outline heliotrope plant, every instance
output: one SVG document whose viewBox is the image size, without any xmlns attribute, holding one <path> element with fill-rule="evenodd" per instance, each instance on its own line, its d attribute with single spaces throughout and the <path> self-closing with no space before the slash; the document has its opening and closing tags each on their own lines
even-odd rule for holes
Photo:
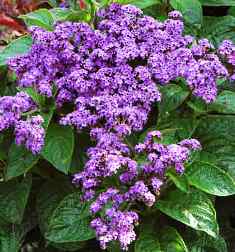
<svg viewBox="0 0 235 252">
<path fill-rule="evenodd" d="M 235 194 L 235 184 L 232 177 L 221 169 L 215 177 L 214 185 L 205 185 L 208 177 L 196 173 L 201 170 L 200 162 L 208 164 L 208 158 L 204 162 L 204 155 L 209 152 L 200 141 L 200 130 L 194 134 L 202 116 L 209 111 L 226 110 L 215 106 L 218 92 L 218 83 L 234 81 L 235 45 L 227 39 L 217 48 L 206 38 L 199 39 L 184 33 L 183 15 L 178 11 L 170 11 L 166 19 L 160 21 L 144 14 L 142 10 L 132 5 L 122 5 L 118 3 L 113 3 L 107 6 L 97 9 L 96 13 L 85 22 L 58 21 L 49 30 L 36 26 L 30 26 L 29 30 L 33 40 L 30 50 L 26 53 L 8 60 L 8 66 L 16 75 L 18 92 L 13 96 L 4 96 L 0 98 L 0 131 L 13 130 L 16 145 L 22 145 L 33 154 L 32 159 L 38 159 L 40 154 L 53 165 L 57 164 L 60 171 L 64 166 L 47 154 L 50 146 L 44 138 L 52 133 L 46 131 L 50 121 L 54 128 L 72 127 L 79 136 L 87 132 L 93 142 L 82 149 L 87 156 L 84 166 L 79 163 L 77 171 L 72 174 L 72 182 L 79 192 L 79 204 L 89 205 L 83 214 L 89 217 L 90 223 L 86 228 L 91 233 L 89 226 L 93 229 L 102 249 L 109 248 L 116 240 L 121 250 L 129 250 L 132 243 L 139 238 L 136 247 L 136 251 L 141 251 L 141 234 L 137 225 L 148 215 L 154 214 L 157 208 L 175 219 L 215 237 L 218 233 L 217 226 L 207 228 L 204 220 L 198 219 L 188 209 L 178 209 L 171 191 L 174 183 L 179 190 L 179 198 L 185 193 L 185 200 L 191 199 L 195 207 L 195 195 L 205 207 L 210 207 L 209 214 L 213 213 L 213 206 L 205 194 L 196 192 L 193 186 L 211 194 L 224 196 Z M 44 110 L 49 103 L 55 115 L 49 119 Z M 215 184 L 219 182 L 218 176 L 226 175 L 220 192 Z M 182 112 L 188 120 L 185 127 L 184 116 L 174 123 L 174 116 L 179 116 Z M 205 167 L 205 174 L 213 174 L 212 167 Z M 163 202 L 165 197 L 170 203 L 177 213 Z M 163 126 L 169 122 L 175 127 L 169 130 Z M 180 105 L 185 108 L 168 114 Z M 151 122 L 150 118 L 157 118 L 158 124 Z M 54 242 L 50 232 L 46 239 Z M 183 135 L 177 131 L 181 126 L 184 130 Z M 169 101 L 170 92 L 173 92 L 173 98 Z M 184 251 L 188 250 L 182 240 Z M 194 117 L 190 109 L 196 110 Z M 191 124 L 196 120 L 196 124 L 191 128 Z M 154 238 L 145 237 L 152 242 Z M 57 149 L 64 148 L 58 144 Z M 166 132 L 174 133 L 173 137 Z"/>
</svg>

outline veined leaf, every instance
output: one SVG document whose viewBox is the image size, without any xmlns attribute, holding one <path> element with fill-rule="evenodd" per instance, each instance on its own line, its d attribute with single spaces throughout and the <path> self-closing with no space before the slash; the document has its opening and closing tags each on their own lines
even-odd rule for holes
<svg viewBox="0 0 235 252">
<path fill-rule="evenodd" d="M 230 114 L 235 114 L 235 93 L 231 91 L 226 90 L 222 92 L 221 92 L 218 96 L 215 102 L 214 102 L 208 106 L 208 110 L 215 111 L 219 113 Z"/>
<path fill-rule="evenodd" d="M 186 22 L 190 24 L 201 24 L 202 22 L 202 8 L 201 4 L 199 0 L 170 0 L 170 5 L 175 9 L 182 12 L 183 15 Z"/>
<path fill-rule="evenodd" d="M 26 173 L 37 163 L 39 159 L 39 155 L 34 155 L 23 146 L 19 146 L 14 143 L 13 143 L 10 148 L 8 156 L 7 167 L 6 166 L 5 176 L 6 180 L 8 180 Z"/>
<path fill-rule="evenodd" d="M 65 172 L 63 173 L 68 173 L 70 166 L 71 161 L 74 148 L 74 137 L 72 128 L 60 126 L 55 124 L 51 124 L 49 127 L 47 132 L 45 145 L 42 152 L 42 156 L 58 169 L 60 171 Z"/>
<path fill-rule="evenodd" d="M 189 94 L 189 91 L 185 90 L 181 87 L 180 86 L 175 84 L 170 84 L 172 85 L 162 86 L 160 90 L 162 94 L 162 99 L 160 105 L 159 103 L 159 108 L 160 112 L 162 115 L 168 112 L 170 112 L 174 110 L 182 104 Z"/>
<path fill-rule="evenodd" d="M 28 176 L 19 183 L 20 182 L 13 181 L 13 180 L 6 183 L 1 183 L 0 186 L 0 216 L 7 222 L 20 224 L 22 220 L 24 212 L 28 199 L 31 188 L 32 181 L 30 176 Z"/>
<path fill-rule="evenodd" d="M 203 231 L 214 237 L 218 236 L 218 225 L 216 219 L 216 213 L 212 203 L 206 194 L 196 190 L 192 190 L 187 193 L 182 192 L 178 190 L 173 190 L 175 191 L 170 191 L 164 199 L 160 199 L 156 204 L 156 207 L 161 211 L 167 215 L 197 230 Z"/>
<path fill-rule="evenodd" d="M 233 178 L 230 174 L 219 167 L 215 164 L 214 165 L 214 160 L 216 160 L 216 156 L 212 156 L 214 157 L 213 161 L 210 162 L 210 158 L 207 158 L 207 160 L 203 159 L 203 155 L 200 155 L 198 159 L 193 162 L 188 168 L 187 166 L 186 173 L 187 177 L 190 183 L 199 189 L 211 194 L 219 196 L 227 196 L 235 194 L 235 182 Z"/>
<path fill-rule="evenodd" d="M 27 26 L 37 26 L 48 30 L 52 30 L 53 28 L 54 21 L 53 17 L 50 12 L 49 10 L 45 9 L 39 9 L 37 10 L 24 15 L 18 16 L 23 19 Z"/>
<path fill-rule="evenodd" d="M 94 237 L 94 232 L 89 225 L 90 221 L 89 204 L 82 202 L 80 198 L 82 196 L 77 192 L 67 196 L 63 200 L 58 206 L 53 213 L 50 219 L 50 221 L 46 235 L 46 238 L 50 241 L 58 243 L 73 242 L 83 241 L 88 240 Z"/>
<path fill-rule="evenodd" d="M 32 38 L 29 36 L 23 36 L 13 41 L 1 51 L 0 52 L 0 66 L 6 65 L 8 60 L 11 58 L 27 53 L 30 49 L 32 45 Z"/>
</svg>

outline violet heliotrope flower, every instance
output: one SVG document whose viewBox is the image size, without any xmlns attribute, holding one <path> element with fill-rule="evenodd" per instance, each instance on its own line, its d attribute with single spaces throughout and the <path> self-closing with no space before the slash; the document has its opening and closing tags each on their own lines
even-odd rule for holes
<svg viewBox="0 0 235 252">
<path fill-rule="evenodd" d="M 36 154 L 40 152 L 44 144 L 44 140 L 45 134 L 43 126 L 42 128 L 42 123 L 44 122 L 43 118 L 39 115 L 37 116 L 33 116 L 29 119 L 25 121 L 21 120 L 18 121 L 15 126 L 15 130 L 16 144 L 19 145 L 23 145 L 34 154 Z"/>
<path fill-rule="evenodd" d="M 42 128 L 43 118 L 40 116 L 33 116 L 25 121 L 23 119 L 25 113 L 30 112 L 36 108 L 36 104 L 32 100 L 28 94 L 24 92 L 19 92 L 14 96 L 4 96 L 0 98 L 0 132 L 9 128 L 14 128 L 14 131 L 16 139 L 16 144 L 21 145 L 25 145 L 27 149 L 31 151 L 34 155 L 40 152 L 43 146 L 45 133 L 43 127 Z"/>
<path fill-rule="evenodd" d="M 218 52 L 223 58 L 231 67 L 230 66 L 231 70 L 230 78 L 233 82 L 235 79 L 235 45 L 232 41 L 228 40 L 224 40 L 221 44 L 218 49 Z"/>
<path fill-rule="evenodd" d="M 22 113 L 23 113 L 27 112 L 35 108 L 35 105 L 32 100 L 27 94 L 23 92 L 20 92 L 15 95 L 17 96 L 4 96 L 0 98 L 0 131 L 2 131 L 11 127 L 14 127 L 16 122 L 21 118 Z"/>
<path fill-rule="evenodd" d="M 32 87 L 41 94 L 51 98 L 53 86 L 57 89 L 56 96 L 56 103 L 58 108 L 68 103 L 74 108 L 59 120 L 61 124 L 74 126 L 78 130 L 89 129 L 91 138 L 96 142 L 95 146 L 90 147 L 87 152 L 88 160 L 81 172 L 74 175 L 73 183 L 82 187 L 83 200 L 93 200 L 90 210 L 92 215 L 98 215 L 107 208 L 102 217 L 96 216 L 90 224 L 95 231 L 102 248 L 106 248 L 109 242 L 115 240 L 119 241 L 122 249 L 127 249 L 129 244 L 136 238 L 134 229 L 138 222 L 139 217 L 135 211 L 129 210 L 134 204 L 138 202 L 150 207 L 156 202 L 162 186 L 165 182 L 166 171 L 170 168 L 174 168 L 179 175 L 183 173 L 185 163 L 189 160 L 191 151 L 200 149 L 200 143 L 194 139 L 186 139 L 176 144 L 165 145 L 161 143 L 161 133 L 157 131 L 149 132 L 144 142 L 137 144 L 133 150 L 125 141 L 125 137 L 136 131 L 142 130 L 147 120 L 153 104 L 161 100 L 161 95 L 157 86 L 166 85 L 170 82 L 179 78 L 183 78 L 194 95 L 209 103 L 215 100 L 217 93 L 216 80 L 228 76 L 228 72 L 215 53 L 213 46 L 208 40 L 204 39 L 198 41 L 192 37 L 184 34 L 184 26 L 181 13 L 174 11 L 169 14 L 168 19 L 162 22 L 148 16 L 144 16 L 141 10 L 131 5 L 121 5 L 113 3 L 108 8 L 99 10 L 95 28 L 85 23 L 78 23 L 66 22 L 56 24 L 54 31 L 48 31 L 35 27 L 31 29 L 33 44 L 31 51 L 27 54 L 10 60 L 8 66 L 17 73 L 19 87 Z M 34 153 L 38 153 L 42 147 L 44 135 L 39 117 L 22 121 L 19 117 L 15 123 L 16 143 L 23 144 Z M 116 186 L 109 188 L 98 194 L 97 190 L 104 187 L 104 181 L 111 177 L 116 177 Z M 147 158 L 145 164 L 139 165 L 135 158 L 139 155 L 143 155 Z M 128 204 L 128 210 L 124 207 Z"/>
<path fill-rule="evenodd" d="M 176 144 L 165 145 L 158 142 L 162 139 L 160 131 L 153 131 L 148 133 L 143 143 L 138 144 L 135 149 L 137 153 L 141 153 L 148 156 L 146 163 L 139 165 L 130 156 L 129 152 L 122 153 L 129 162 L 133 162 L 135 168 L 133 174 L 128 181 L 124 181 L 119 177 L 122 189 L 111 187 L 99 194 L 90 207 L 90 214 L 97 215 L 106 209 L 105 213 L 100 217 L 95 218 L 91 223 L 91 227 L 95 229 L 97 238 L 100 242 L 101 247 L 105 249 L 110 241 L 118 240 L 122 249 L 127 250 L 130 243 L 135 239 L 136 235 L 133 228 L 138 224 L 139 215 L 134 211 L 126 211 L 124 206 L 128 204 L 128 209 L 138 202 L 150 207 L 154 205 L 160 193 L 161 187 L 165 182 L 166 178 L 166 171 L 172 167 L 181 175 L 184 170 L 184 164 L 189 160 L 190 152 L 201 148 L 200 143 L 195 139 L 186 139 Z M 105 176 L 113 176 L 110 173 L 110 166 L 115 168 L 115 174 L 117 169 L 124 169 L 130 173 L 128 165 L 120 164 L 120 160 L 113 159 L 108 164 L 104 159 L 108 157 L 109 153 L 107 150 L 102 157 L 102 165 L 95 166 L 91 165 L 86 166 L 84 171 L 74 177 L 76 183 L 81 183 L 86 196 L 89 190 L 93 190 L 95 196 L 95 188 L 99 186 Z M 103 177 L 99 174 L 101 170 L 104 172 Z M 86 189 L 86 184 L 89 184 L 88 191 Z M 113 145 L 111 151 L 116 148 Z M 124 158 L 121 155 L 120 159 Z"/>
</svg>

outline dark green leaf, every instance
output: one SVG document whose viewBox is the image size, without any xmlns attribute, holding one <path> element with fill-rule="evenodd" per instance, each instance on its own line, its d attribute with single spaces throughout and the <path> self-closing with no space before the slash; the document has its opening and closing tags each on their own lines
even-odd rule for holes
<svg viewBox="0 0 235 252">
<path fill-rule="evenodd" d="M 25 235 L 36 226 L 35 223 L 36 222 L 34 217 L 31 217 L 35 214 L 34 213 L 31 208 L 30 210 L 26 208 L 23 221 L 19 224 L 12 224 L 6 223 L 1 217 L 0 224 L 0 251 L 3 252 L 16 252 L 20 251 L 20 248 L 24 240 Z M 30 211 L 32 212 L 27 212 Z"/>
<path fill-rule="evenodd" d="M 235 116 L 221 115 L 210 115 L 202 118 L 201 122 L 195 133 L 193 137 L 199 138 L 204 151 L 213 156 L 209 160 L 214 160 L 214 164 L 227 172 L 235 179 L 235 159 L 234 155 L 235 149 Z"/>
<path fill-rule="evenodd" d="M 161 229 L 160 238 L 161 251 L 166 252 L 188 252 L 188 250 L 185 244 L 183 239 L 176 229 L 172 227 L 165 227 L 162 231 Z"/>
<path fill-rule="evenodd" d="M 160 90 L 162 94 L 162 98 L 159 108 L 161 114 L 166 114 L 164 113 L 172 111 L 174 110 L 182 104 L 189 94 L 189 91 L 185 90 L 181 87 L 180 86 L 175 84 L 170 84 L 172 85 L 162 86 Z"/>
<path fill-rule="evenodd" d="M 183 239 L 177 231 L 177 230 L 172 227 L 166 227 L 159 232 L 160 231 L 154 231 L 152 227 L 151 228 L 150 226 L 151 230 L 144 228 L 143 227 L 139 235 L 138 239 L 135 244 L 135 252 L 188 252 L 188 250 L 183 240 Z"/>
<path fill-rule="evenodd" d="M 168 115 L 170 116 L 166 117 L 160 119 L 157 125 L 157 129 L 158 129 L 162 132 L 163 130 L 163 135 L 164 137 L 164 133 L 168 133 L 173 132 L 174 129 L 175 131 L 175 137 L 177 141 L 175 142 L 182 140 L 186 138 L 191 138 L 198 126 L 201 120 L 194 117 L 193 116 L 191 112 L 190 114 L 186 113 L 182 114 L 182 112 L 176 113 L 176 110 L 172 113 Z"/>
<path fill-rule="evenodd" d="M 10 226 L 4 225 L 0 225 L 0 251 L 3 252 L 15 252 L 19 251 L 22 242 L 21 239 L 20 234 L 15 225 L 8 225 Z"/>
<path fill-rule="evenodd" d="M 31 186 L 32 181 L 30 176 L 29 176 L 25 178 L 20 182 L 20 183 L 16 181 L 10 181 L 6 183 L 1 183 L 0 186 L 0 216 L 6 221 L 12 223 L 17 223 L 17 224 L 21 223 L 28 198 L 30 192 Z"/>
<path fill-rule="evenodd" d="M 5 176 L 6 180 L 8 180 L 26 173 L 38 162 L 39 158 L 39 156 L 33 154 L 27 150 L 23 146 L 19 146 L 14 143 L 13 143 L 10 148 L 8 156 L 7 167 L 6 166 Z"/>
<path fill-rule="evenodd" d="M 183 15 L 186 22 L 190 24 L 201 24 L 202 22 L 202 9 L 201 4 L 199 0 L 170 0 L 170 5 L 175 9 L 182 12 Z"/>
<path fill-rule="evenodd" d="M 212 237 L 203 232 L 199 232 L 191 229 L 186 232 L 186 239 L 189 249 L 190 247 L 190 252 L 228 252 L 226 243 L 224 239 L 220 236 L 219 236 L 215 238 Z"/>
<path fill-rule="evenodd" d="M 216 156 L 213 156 L 213 160 L 209 161 L 211 157 L 206 159 L 201 155 L 199 156 L 201 157 L 194 161 L 192 165 L 191 165 L 187 168 L 186 173 L 188 179 L 190 183 L 199 189 L 211 194 L 219 196 L 227 196 L 235 194 L 235 182 L 231 175 L 230 174 L 214 164 L 214 160 L 216 160 Z"/>
<path fill-rule="evenodd" d="M 45 9 L 40 9 L 33 12 L 24 15 L 18 16 L 23 19 L 27 26 L 36 26 L 41 27 L 48 30 L 52 30 L 54 22 L 53 17 L 50 12 L 49 10 Z"/>
<path fill-rule="evenodd" d="M 7 64 L 7 62 L 10 58 L 27 53 L 30 49 L 32 44 L 32 40 L 30 36 L 24 36 L 14 40 L 6 47 L 1 51 L 0 52 L 0 66 Z"/>
<path fill-rule="evenodd" d="M 197 113 L 206 113 L 208 108 L 208 105 L 203 102 L 202 100 L 196 99 L 194 96 L 194 98 L 187 102 L 187 104 L 191 109 Z"/>
<path fill-rule="evenodd" d="M 225 39 L 230 39 L 234 41 L 235 41 L 235 30 L 234 32 L 235 24 L 235 17 L 227 15 L 228 16 L 218 17 L 212 17 L 208 16 L 207 18 L 206 15 L 203 19 L 203 25 L 200 36 L 202 36 L 206 37 L 213 42 L 217 46 Z"/>
<path fill-rule="evenodd" d="M 215 111 L 219 113 L 222 113 L 235 114 L 235 94 L 234 92 L 225 90 L 226 91 L 221 92 L 218 96 L 215 102 L 211 104 L 208 106 L 208 110 Z"/>
<path fill-rule="evenodd" d="M 47 132 L 45 145 L 42 152 L 42 156 L 58 169 L 60 171 L 65 172 L 63 173 L 68 173 L 72 157 L 74 146 L 74 137 L 72 128 L 60 126 L 55 124 L 51 124 L 49 127 Z"/>
<path fill-rule="evenodd" d="M 44 184 L 41 189 L 38 195 L 37 200 L 37 210 L 39 222 L 40 229 L 43 234 L 45 234 L 48 230 L 49 224 L 52 217 L 53 213 L 56 209 L 60 203 L 66 196 L 73 192 L 73 188 L 70 181 L 63 180 L 59 179 L 56 180 L 58 181 L 49 181 Z M 59 249 L 69 251 L 75 251 L 81 248 L 84 244 L 82 242 L 78 242 L 72 243 L 74 242 L 58 243 L 50 242 L 50 245 Z"/>
<path fill-rule="evenodd" d="M 184 192 L 187 192 L 189 190 L 189 186 L 187 178 L 184 174 L 180 175 L 176 173 L 176 172 L 172 170 L 168 170 L 167 172 L 167 176 L 171 179 L 178 189 L 179 189 Z"/>
<path fill-rule="evenodd" d="M 61 252 L 61 250 L 64 251 L 77 251 L 83 248 L 86 244 L 85 242 L 70 242 L 66 243 L 50 243 L 50 245 L 54 247 L 59 249 Z"/>
<path fill-rule="evenodd" d="M 58 206 L 51 217 L 48 229 L 46 236 L 47 239 L 53 242 L 61 243 L 70 242 L 74 242 L 88 240 L 94 238 L 94 234 L 93 230 L 89 227 L 90 219 L 89 206 L 87 203 L 81 202 L 81 195 L 78 193 L 73 193 L 64 198 L 62 202 Z"/>
<path fill-rule="evenodd" d="M 157 208 L 167 215 L 197 230 L 203 231 L 214 237 L 218 236 L 218 225 L 216 219 L 216 214 L 213 205 L 207 195 L 199 191 L 193 190 L 192 189 L 189 193 L 185 193 L 178 190 L 173 190 L 175 191 L 170 191 L 164 199 L 160 199 L 156 204 Z"/>
<path fill-rule="evenodd" d="M 63 180 L 57 179 L 57 181 L 49 181 L 43 184 L 38 195 L 37 200 L 37 209 L 39 220 L 39 225 L 42 233 L 43 233 L 47 232 L 50 219 L 54 211 L 62 200 L 64 199 L 64 197 L 72 192 L 72 187 L 69 181 L 67 182 Z"/>
<path fill-rule="evenodd" d="M 162 251 L 160 245 L 157 234 L 141 232 L 138 239 L 135 244 L 135 252 L 160 252 Z"/>
<path fill-rule="evenodd" d="M 235 16 L 235 6 L 231 7 L 230 7 L 228 11 L 228 15 Z"/>
</svg>

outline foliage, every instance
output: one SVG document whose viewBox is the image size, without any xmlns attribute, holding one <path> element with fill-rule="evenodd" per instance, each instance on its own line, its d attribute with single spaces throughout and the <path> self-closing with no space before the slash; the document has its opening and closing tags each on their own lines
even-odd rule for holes
<svg viewBox="0 0 235 252">
<path fill-rule="evenodd" d="M 29 1 L 23 9 L 21 0 L 17 7 L 4 1 L 4 17 L 11 15 L 20 27 L 21 31 L 30 31 L 10 43 L 1 50 L 0 55 L 1 102 L 0 107 L 0 172 L 0 251 L 7 252 L 28 251 L 101 251 L 100 245 L 110 251 L 121 251 L 118 241 L 123 245 L 130 245 L 121 247 L 131 252 L 180 252 L 213 251 L 220 252 L 233 251 L 235 242 L 228 234 L 234 231 L 233 215 L 224 213 L 224 206 L 219 203 L 226 199 L 230 207 L 234 204 L 235 184 L 235 123 L 234 54 L 222 52 L 227 48 L 225 44 L 220 45 L 227 38 L 235 43 L 235 20 L 234 1 L 230 0 L 121 0 L 113 1 L 105 0 L 63 1 L 49 0 L 36 5 Z M 51 78 L 48 82 L 28 84 L 32 75 L 23 80 L 20 58 L 26 60 L 33 51 L 36 56 L 35 36 L 44 43 L 45 30 L 52 36 L 57 28 L 56 39 L 67 35 L 60 31 L 67 20 L 78 24 L 82 21 L 90 26 L 92 30 L 80 30 L 84 40 L 88 40 L 92 44 L 93 28 L 101 29 L 103 33 L 109 33 L 112 26 L 96 28 L 104 16 L 97 16 L 97 11 L 110 5 L 113 2 L 134 5 L 142 9 L 144 13 L 164 22 L 170 10 L 177 10 L 182 13 L 185 26 L 184 32 L 196 37 L 189 50 L 198 45 L 197 39 L 208 38 L 211 44 L 205 45 L 208 55 L 219 55 L 221 61 L 215 61 L 217 67 L 222 71 L 222 64 L 227 68 L 226 73 L 213 76 L 217 86 L 210 86 L 211 80 L 208 76 L 208 92 L 214 88 L 218 91 L 210 96 L 195 91 L 196 83 L 190 83 L 190 79 L 185 73 L 163 81 L 154 76 L 164 75 L 154 72 L 150 82 L 143 81 L 151 91 L 147 92 L 143 103 L 143 93 L 137 93 L 135 89 L 131 90 L 141 101 L 134 101 L 139 105 L 134 122 L 128 120 L 134 112 L 118 117 L 122 128 L 117 128 L 116 119 L 111 117 L 115 105 L 122 99 L 124 104 L 132 103 L 132 93 L 123 99 L 120 95 L 125 88 L 121 83 L 128 83 L 129 72 L 124 70 L 127 65 L 145 67 L 147 63 L 139 58 L 127 62 L 121 57 L 132 44 L 122 47 L 118 64 L 118 70 L 120 85 L 110 91 L 111 99 L 96 93 L 94 85 L 100 85 L 101 79 L 83 89 L 83 84 L 87 79 L 80 76 L 71 77 L 70 69 L 74 68 L 74 55 L 64 58 L 63 67 L 47 76 L 45 68 L 40 74 Z M 30 57 L 31 63 L 23 64 L 23 70 L 33 66 L 32 60 L 50 61 L 51 37 L 47 36 L 46 47 L 41 46 L 38 57 Z M 113 173 L 89 176 L 89 165 L 97 174 L 107 160 Z M 156 154 L 162 162 L 164 171 L 161 175 L 154 176 L 148 170 L 157 165 Z M 75 52 L 79 51 L 83 58 L 81 65 L 89 64 L 91 48 L 83 55 L 82 48 L 76 47 Z M 54 39 L 55 46 L 53 53 L 57 60 L 61 55 L 60 40 Z M 73 40 L 77 31 L 72 24 L 69 31 L 74 33 L 69 43 L 74 47 Z M 132 176 L 131 167 L 139 176 L 134 182 L 127 176 Z M 88 93 L 100 97 L 102 102 L 90 99 Z M 112 65 L 117 54 L 113 54 L 108 64 Z M 227 10 L 220 15 L 210 16 L 213 11 L 217 13 Z M 70 87 L 76 82 L 78 92 Z M 169 63 L 166 75 L 172 71 L 170 63 Z M 64 83 L 56 84 L 63 75 Z M 88 198 L 96 192 L 96 200 Z M 170 19 L 178 22 L 179 15 Z M 117 169 L 126 167 L 127 173 Z M 148 120 L 142 119 L 143 114 L 147 115 Z M 107 74 L 108 84 L 112 76 Z M 203 148 L 198 152 L 199 146 L 198 140 Z M 110 160 L 104 159 L 108 152 Z M 124 233 L 119 232 L 119 224 Z M 88 74 L 95 74 L 93 69 Z M 111 231 L 116 232 L 117 239 Z M 65 98 L 69 91 L 69 99 Z M 19 57 L 15 62 L 13 57 Z"/>
</svg>

